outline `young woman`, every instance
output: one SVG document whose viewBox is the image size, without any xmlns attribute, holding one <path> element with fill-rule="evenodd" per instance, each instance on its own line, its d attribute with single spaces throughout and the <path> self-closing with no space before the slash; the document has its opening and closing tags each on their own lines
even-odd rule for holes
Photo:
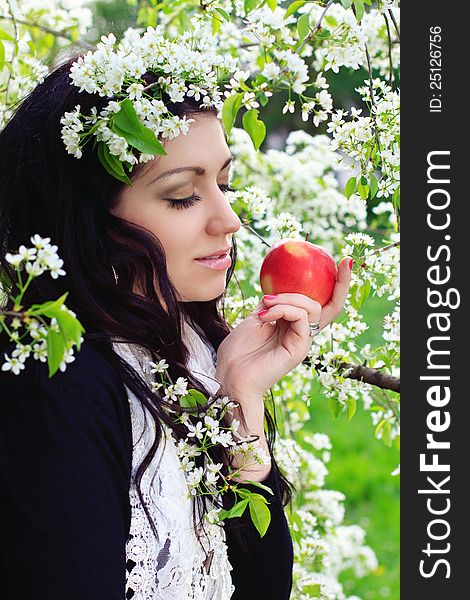
<svg viewBox="0 0 470 600">
<path fill-rule="evenodd" d="M 57 244 L 66 274 L 60 278 L 39 277 L 33 280 L 22 302 L 25 306 L 53 299 L 68 291 L 67 306 L 76 313 L 86 331 L 81 349 L 64 371 L 49 379 L 45 363 L 30 358 L 19 375 L 0 371 L 1 597 L 5 600 L 85 600 L 289 599 L 292 582 L 292 545 L 283 508 L 291 498 L 291 487 L 279 471 L 274 458 L 275 426 L 263 400 L 266 391 L 308 356 L 314 332 L 328 325 L 342 310 L 350 279 L 350 259 L 341 260 L 332 302 L 323 308 L 305 295 L 286 293 L 264 300 L 233 330 L 224 319 L 221 304 L 236 263 L 236 233 L 242 225 L 226 196 L 232 159 L 216 108 L 188 96 L 176 102 L 162 95 L 168 110 L 191 123 L 187 133 L 161 139 L 167 154 L 134 164 L 129 185 L 105 169 L 91 143 L 71 157 L 64 146 L 63 115 L 78 107 L 82 114 L 95 114 L 107 106 L 110 99 L 70 84 L 72 58 L 54 70 L 23 102 L 0 135 L 0 213 L 1 269 L 15 278 L 6 256 L 37 234 Z M 217 508 L 229 509 L 234 503 L 234 494 L 191 495 L 185 472 L 193 468 L 208 469 L 267 499 L 272 520 L 262 538 L 246 510 L 241 516 L 218 523 L 202 518 Z M 198 438 L 196 421 L 212 403 L 219 425 L 240 441 L 240 451 L 220 438 L 205 456 L 191 451 L 190 441 Z M 178 419 L 182 410 L 159 384 L 164 365 L 169 380 L 201 391 L 210 402 L 193 416 Z M 257 440 L 258 458 L 250 464 L 243 460 L 243 439 Z M 0 356 L 10 356 L 14 346 L 3 335 Z M 156 88 L 156 79 L 147 71 L 141 81 Z M 223 399 L 232 401 L 232 411 L 223 412 Z M 203 260 L 221 254 L 221 260 Z M 208 430 L 215 422 L 204 420 Z"/>
</svg>

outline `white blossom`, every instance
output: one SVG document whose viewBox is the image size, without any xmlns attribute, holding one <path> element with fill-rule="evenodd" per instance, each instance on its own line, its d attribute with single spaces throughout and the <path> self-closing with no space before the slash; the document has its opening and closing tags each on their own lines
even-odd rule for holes
<svg viewBox="0 0 470 600">
<path fill-rule="evenodd" d="M 11 371 L 14 375 L 19 375 L 21 370 L 24 370 L 25 367 L 24 362 L 20 357 L 8 357 L 5 353 L 4 355 L 5 361 L 2 366 L 2 371 Z"/>
</svg>

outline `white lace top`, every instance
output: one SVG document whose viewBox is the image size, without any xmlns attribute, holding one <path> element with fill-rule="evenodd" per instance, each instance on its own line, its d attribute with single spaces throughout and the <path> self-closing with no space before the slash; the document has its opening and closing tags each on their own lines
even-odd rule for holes
<svg viewBox="0 0 470 600">
<path fill-rule="evenodd" d="M 141 482 L 141 491 L 157 529 L 157 536 L 153 532 L 138 495 L 134 480 L 136 470 L 155 438 L 155 432 L 151 417 L 133 393 L 128 389 L 131 414 L 133 445 L 132 472 L 130 491 L 131 517 L 130 534 L 126 547 L 127 567 L 126 598 L 134 600 L 229 600 L 234 590 L 230 573 L 232 567 L 228 559 L 225 532 L 222 527 L 205 523 L 206 536 L 202 535 L 200 542 L 196 538 L 193 521 L 192 504 L 173 438 L 166 427 L 163 441 L 143 476 Z M 210 379 L 215 376 L 214 349 L 206 345 L 194 329 L 184 322 L 184 339 L 190 351 L 189 368 L 196 377 L 204 383 L 214 395 L 220 385 Z M 114 349 L 145 378 L 145 355 L 135 346 L 114 343 Z"/>
</svg>

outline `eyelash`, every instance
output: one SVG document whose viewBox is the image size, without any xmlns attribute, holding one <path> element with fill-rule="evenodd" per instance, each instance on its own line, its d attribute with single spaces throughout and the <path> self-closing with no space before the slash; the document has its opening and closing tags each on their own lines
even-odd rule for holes
<svg viewBox="0 0 470 600">
<path fill-rule="evenodd" d="M 192 206 L 203 198 L 194 194 L 188 198 L 182 199 L 166 199 L 170 204 L 170 208 L 174 208 L 180 210 Z M 228 192 L 234 192 L 235 190 L 230 187 L 226 185 L 218 185 L 219 189 L 225 193 Z"/>
</svg>

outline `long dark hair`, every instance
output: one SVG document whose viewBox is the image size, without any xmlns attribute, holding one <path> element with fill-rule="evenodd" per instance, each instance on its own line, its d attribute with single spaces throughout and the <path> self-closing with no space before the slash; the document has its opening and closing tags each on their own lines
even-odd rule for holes
<svg viewBox="0 0 470 600">
<path fill-rule="evenodd" d="M 189 388 L 200 389 L 209 399 L 210 393 L 187 369 L 188 350 L 182 339 L 181 318 L 183 314 L 216 349 L 231 330 L 223 315 L 224 294 L 209 301 L 179 302 L 177 293 L 168 276 L 164 250 L 158 239 L 147 230 L 112 215 L 110 211 L 124 185 L 105 171 L 89 143 L 80 161 L 66 153 L 61 137 L 60 117 L 80 104 L 82 113 L 89 114 L 92 106 L 102 109 L 109 99 L 79 91 L 69 78 L 70 67 L 78 56 L 73 56 L 58 66 L 21 102 L 14 115 L 0 134 L 0 269 L 14 281 L 14 274 L 4 257 L 6 253 L 15 251 L 35 234 L 51 238 L 64 262 L 65 276 L 56 279 L 41 277 L 33 280 L 24 298 L 24 304 L 40 303 L 57 298 L 68 290 L 67 305 L 76 313 L 86 329 L 85 339 L 101 351 L 114 367 L 123 384 L 133 391 L 155 420 L 156 440 L 137 471 L 136 482 L 142 502 L 153 527 L 153 523 L 140 491 L 141 477 L 155 454 L 162 437 L 162 422 L 171 427 L 177 438 L 185 437 L 186 427 L 176 422 L 164 409 L 169 405 L 158 392 L 152 392 L 144 381 L 112 348 L 113 340 L 120 339 L 144 348 L 156 360 L 164 357 L 169 365 L 168 372 L 172 381 L 185 376 Z M 173 114 L 179 116 L 215 113 L 215 108 L 201 109 L 195 100 L 187 97 L 184 102 L 173 104 L 167 99 L 166 103 Z M 275 439 L 275 411 L 273 402 L 265 411 L 268 443 L 271 455 Z M 284 505 L 291 501 L 292 493 L 290 483 L 280 473 L 280 485 Z M 229 463 L 225 448 L 218 446 L 210 450 L 214 462 Z M 226 284 L 231 280 L 236 260 L 236 243 L 233 237 L 232 264 L 227 273 Z M 133 291 L 137 276 L 143 288 L 143 295 Z M 207 508 L 204 500 L 200 500 L 203 515 Z M 117 286 L 111 264 L 119 277 Z M 161 304 L 158 293 L 164 301 L 166 309 Z M 273 467 L 278 470 L 273 456 Z M 231 528 L 231 519 L 225 525 Z"/>
</svg>

